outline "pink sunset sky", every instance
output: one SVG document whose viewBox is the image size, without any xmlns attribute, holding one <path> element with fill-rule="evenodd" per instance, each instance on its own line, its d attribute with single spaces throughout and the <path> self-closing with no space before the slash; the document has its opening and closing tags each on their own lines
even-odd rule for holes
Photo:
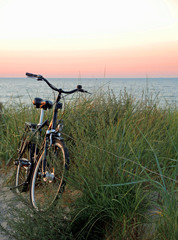
<svg viewBox="0 0 178 240">
<path fill-rule="evenodd" d="M 44 75 L 48 77 L 89 77 L 178 77 L 178 0 L 90 0 L 67 0 L 63 1 L 59 0 L 33 0 L 29 1 L 21 0 L 0 0 L 0 77 L 24 77 L 26 71 Z"/>
</svg>

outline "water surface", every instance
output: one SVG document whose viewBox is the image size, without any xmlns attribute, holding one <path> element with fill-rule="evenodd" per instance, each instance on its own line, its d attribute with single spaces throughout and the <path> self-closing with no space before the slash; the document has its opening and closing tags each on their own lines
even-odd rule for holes
<svg viewBox="0 0 178 240">
<path fill-rule="evenodd" d="M 122 92 L 126 89 L 127 92 L 131 94 L 138 99 L 141 99 L 144 91 L 144 95 L 152 96 L 153 99 L 157 97 L 159 98 L 160 103 L 164 105 L 166 101 L 169 104 L 178 104 L 178 78 L 148 78 L 150 79 L 142 78 L 86 78 L 82 79 L 76 78 L 49 78 L 48 80 L 54 85 L 59 88 L 63 88 L 65 90 L 70 90 L 75 88 L 79 83 L 85 89 L 92 93 L 98 91 L 101 89 L 107 93 L 109 88 L 113 91 L 117 97 L 122 90 Z M 7 103 L 16 100 L 30 104 L 34 97 L 39 97 L 53 100 L 54 96 L 51 90 L 45 82 L 40 81 L 30 78 L 0 78 L 0 102 Z"/>
</svg>

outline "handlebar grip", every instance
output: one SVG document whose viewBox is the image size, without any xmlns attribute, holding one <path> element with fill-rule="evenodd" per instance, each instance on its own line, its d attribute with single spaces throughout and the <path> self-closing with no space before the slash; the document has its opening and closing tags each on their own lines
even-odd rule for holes
<svg viewBox="0 0 178 240">
<path fill-rule="evenodd" d="M 26 76 L 30 77 L 35 78 L 39 81 L 40 81 L 44 80 L 43 76 L 30 73 L 26 73 Z"/>
<path fill-rule="evenodd" d="M 27 71 L 26 76 L 31 77 L 33 77 L 37 78 L 38 76 L 38 75 L 30 73 L 28 73 Z"/>
</svg>

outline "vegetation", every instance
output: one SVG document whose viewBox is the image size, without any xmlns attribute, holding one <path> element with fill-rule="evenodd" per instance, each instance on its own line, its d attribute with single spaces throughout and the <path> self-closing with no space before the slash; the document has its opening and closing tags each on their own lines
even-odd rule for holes
<svg viewBox="0 0 178 240">
<path fill-rule="evenodd" d="M 81 95 L 74 101 L 67 103 L 64 118 L 65 127 L 63 133 L 70 155 L 70 172 L 65 193 L 57 202 L 56 206 L 48 212 L 38 214 L 32 208 L 19 209 L 13 208 L 13 213 L 17 221 L 9 221 L 9 224 L 16 239 L 105 239 L 109 240 L 114 239 L 165 239 L 174 240 L 178 234 L 176 199 L 176 172 L 178 152 L 178 132 L 177 128 L 178 118 L 178 112 L 176 106 L 161 108 L 159 104 L 159 99 L 154 100 L 147 98 L 137 101 L 125 91 L 117 97 L 111 92 L 106 93 L 102 92 L 96 95 L 92 95 L 86 98 Z M 8 166 L 17 156 L 16 151 L 25 120 L 37 122 L 40 114 L 36 109 L 19 104 L 18 107 L 10 106 L 3 108 L 3 112 L 0 117 L 1 126 L 0 131 L 1 138 L 0 153 L 0 161 L 1 167 Z"/>
</svg>

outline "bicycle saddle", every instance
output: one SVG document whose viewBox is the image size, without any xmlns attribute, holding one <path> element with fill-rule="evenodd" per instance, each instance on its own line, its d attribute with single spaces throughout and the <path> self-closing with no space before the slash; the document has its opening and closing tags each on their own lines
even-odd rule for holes
<svg viewBox="0 0 178 240">
<path fill-rule="evenodd" d="M 44 100 L 40 98 L 35 98 L 32 102 L 36 107 L 37 108 L 41 108 L 45 110 L 50 109 L 53 107 L 53 103 L 52 102 L 48 100 Z"/>
</svg>

